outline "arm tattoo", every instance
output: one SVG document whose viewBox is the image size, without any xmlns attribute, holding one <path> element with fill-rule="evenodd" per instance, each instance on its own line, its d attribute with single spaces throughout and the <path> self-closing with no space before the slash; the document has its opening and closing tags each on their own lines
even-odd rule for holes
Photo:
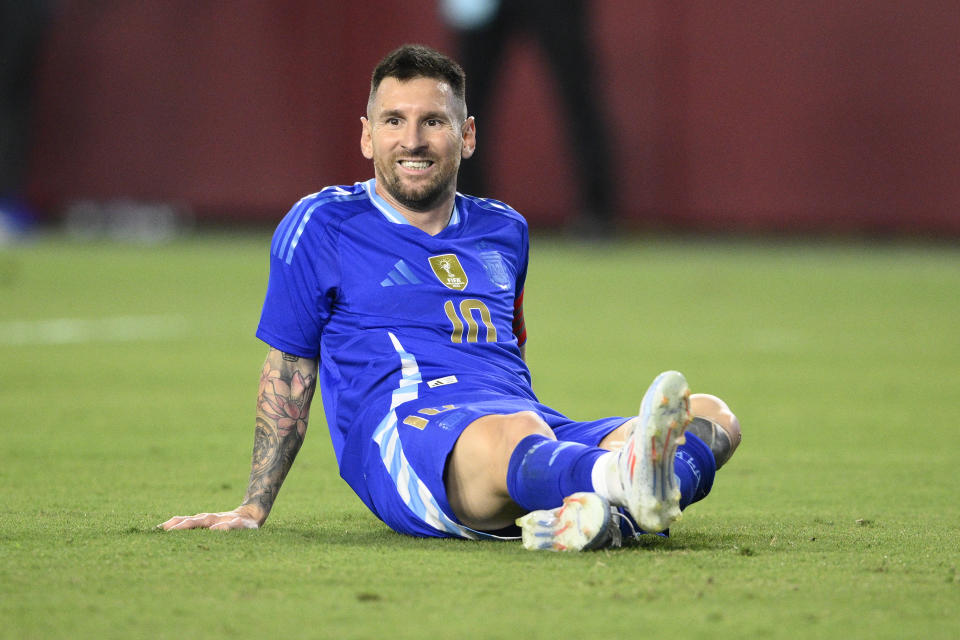
<svg viewBox="0 0 960 640">
<path fill-rule="evenodd" d="M 291 467 L 304 439 L 308 421 L 310 405 L 316 387 L 316 362 L 310 359 L 301 359 L 272 349 L 264 365 L 260 380 L 251 474 L 243 505 L 255 505 L 263 511 L 263 517 L 269 514 L 278 491 Z"/>
</svg>

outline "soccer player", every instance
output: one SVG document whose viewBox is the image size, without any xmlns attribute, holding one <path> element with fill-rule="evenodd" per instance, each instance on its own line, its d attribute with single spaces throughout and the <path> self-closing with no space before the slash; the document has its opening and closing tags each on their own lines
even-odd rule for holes
<svg viewBox="0 0 960 640">
<path fill-rule="evenodd" d="M 264 523 L 305 436 L 312 398 L 318 381 L 340 474 L 370 510 L 395 531 L 415 536 L 480 538 L 521 537 L 527 548 L 582 550 L 621 544 L 624 536 L 665 531 L 687 505 L 707 496 L 716 471 L 740 444 L 739 423 L 723 402 L 710 395 L 691 395 L 683 375 L 669 370 L 656 378 L 643 397 L 639 415 L 577 422 L 538 402 L 524 358 L 525 330 L 522 301 L 528 258 L 528 235 L 526 221 L 506 204 L 455 192 L 459 163 L 473 154 L 477 143 L 475 122 L 466 112 L 464 73 L 454 61 L 429 48 L 409 44 L 387 55 L 374 70 L 365 118 L 361 118 L 360 151 L 373 162 L 374 178 L 348 186 L 328 187 L 297 202 L 279 225 L 272 240 L 269 282 L 257 336 L 270 346 L 260 381 L 252 469 L 245 499 L 234 511 L 173 517 L 162 528 L 257 528 Z"/>
</svg>

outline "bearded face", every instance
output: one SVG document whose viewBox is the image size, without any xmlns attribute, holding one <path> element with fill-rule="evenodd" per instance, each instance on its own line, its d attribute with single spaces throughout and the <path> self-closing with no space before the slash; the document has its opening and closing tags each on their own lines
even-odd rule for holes
<svg viewBox="0 0 960 640">
<path fill-rule="evenodd" d="M 452 157 L 439 155 L 426 146 L 394 153 L 387 157 L 374 157 L 374 163 L 377 180 L 394 200 L 403 206 L 415 211 L 427 211 L 437 206 L 455 190 L 460 161 L 459 154 Z"/>
<path fill-rule="evenodd" d="M 457 176 L 461 158 L 472 154 L 475 138 L 472 118 L 464 121 L 464 107 L 445 82 L 432 78 L 416 78 L 404 81 L 386 77 L 380 85 L 368 109 L 370 119 L 365 119 L 361 147 L 365 156 L 373 160 L 378 187 L 385 191 L 383 195 L 401 208 L 419 212 L 428 211 L 442 204 L 455 193 Z"/>
</svg>

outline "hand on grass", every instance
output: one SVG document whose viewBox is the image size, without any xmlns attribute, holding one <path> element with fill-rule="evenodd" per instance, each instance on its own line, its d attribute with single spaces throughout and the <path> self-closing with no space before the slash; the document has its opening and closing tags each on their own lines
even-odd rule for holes
<svg viewBox="0 0 960 640">
<path fill-rule="evenodd" d="M 203 513 L 190 516 L 175 516 L 158 526 L 166 531 L 184 529 L 205 528 L 219 530 L 244 529 L 258 529 L 260 523 L 243 506 L 232 511 L 215 513 Z"/>
</svg>

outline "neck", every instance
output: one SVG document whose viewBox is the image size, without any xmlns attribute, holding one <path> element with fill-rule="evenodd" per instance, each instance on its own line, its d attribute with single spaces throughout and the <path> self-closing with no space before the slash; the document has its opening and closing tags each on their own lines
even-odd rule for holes
<svg viewBox="0 0 960 640">
<path fill-rule="evenodd" d="M 449 195 L 444 197 L 434 206 L 424 210 L 414 210 L 407 207 L 397 201 L 383 188 L 379 179 L 375 181 L 375 192 L 392 206 L 412 225 L 431 235 L 436 235 L 448 226 L 453 210 L 456 192 L 452 189 Z"/>
</svg>

